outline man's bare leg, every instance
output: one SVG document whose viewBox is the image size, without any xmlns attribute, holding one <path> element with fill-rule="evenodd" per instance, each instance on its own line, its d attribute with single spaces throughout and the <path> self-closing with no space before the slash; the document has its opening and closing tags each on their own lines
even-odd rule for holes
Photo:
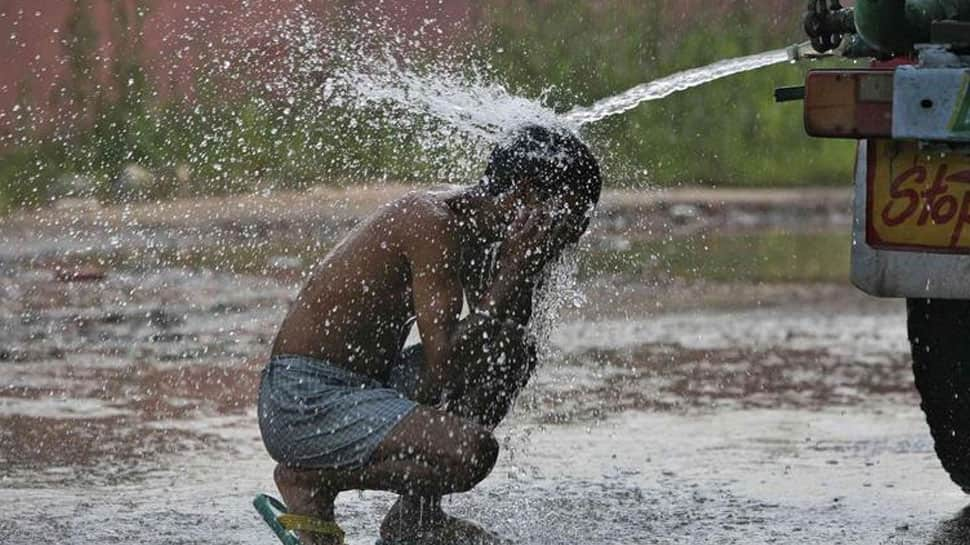
<svg viewBox="0 0 970 545">
<path fill-rule="evenodd" d="M 479 363 L 469 375 L 466 388 L 460 399 L 449 400 L 448 411 L 467 420 L 476 422 L 489 431 L 493 430 L 509 411 L 519 390 L 524 386 L 535 367 L 535 354 L 521 329 L 512 326 L 501 328 L 490 355 Z M 403 541 L 411 537 L 409 533 L 418 527 L 426 534 L 435 534 L 443 544 L 460 537 L 486 539 L 491 537 L 478 526 L 447 515 L 441 509 L 441 494 L 402 494 L 384 518 L 381 528 L 381 537 L 389 541 Z"/>
<path fill-rule="evenodd" d="M 331 478 L 319 471 L 294 469 L 278 464 L 274 472 L 274 479 L 289 513 L 308 516 L 326 521 L 334 521 L 334 501 L 338 491 L 332 486 Z M 298 532 L 302 544 L 309 545 L 337 545 L 340 541 L 334 536 L 327 536 L 303 532 Z"/>
<path fill-rule="evenodd" d="M 279 465 L 274 475 L 284 501 L 290 512 L 330 521 L 334 520 L 333 502 L 340 491 L 358 489 L 392 491 L 409 498 L 439 498 L 444 494 L 470 490 L 491 471 L 498 454 L 498 445 L 489 431 L 475 423 L 438 410 L 425 407 L 416 407 L 378 446 L 368 464 L 361 469 L 343 471 L 289 468 Z M 409 540 L 416 531 L 422 537 L 428 528 L 440 526 L 443 520 L 439 502 L 437 506 L 430 506 L 422 512 L 407 511 L 408 520 L 420 522 L 417 527 L 409 527 Z M 301 535 L 301 542 L 308 545 L 330 545 L 335 541 L 328 536 Z M 398 537 L 385 536 L 386 540 Z"/>
<path fill-rule="evenodd" d="M 398 500 L 384 518 L 380 530 L 381 538 L 390 543 L 416 541 L 427 544 L 455 545 L 472 536 L 488 537 L 487 532 L 475 525 L 446 515 L 441 508 L 441 497 L 446 494 L 469 491 L 489 474 L 497 458 L 499 446 L 489 430 L 472 421 L 438 410 L 422 408 L 439 421 L 457 422 L 464 439 L 442 435 L 435 421 L 432 428 L 427 428 L 428 420 L 415 419 L 401 424 L 394 432 L 402 443 L 419 443 L 428 451 L 419 459 L 435 459 L 446 462 L 443 470 L 427 477 L 435 482 L 422 482 L 413 478 L 394 489 L 400 494 Z M 388 478 L 394 475 L 385 474 L 374 478 Z"/>
</svg>

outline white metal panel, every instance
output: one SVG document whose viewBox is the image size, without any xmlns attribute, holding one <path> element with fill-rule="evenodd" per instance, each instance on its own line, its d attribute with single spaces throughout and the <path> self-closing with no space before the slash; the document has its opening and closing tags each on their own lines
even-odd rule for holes
<svg viewBox="0 0 970 545">
<path fill-rule="evenodd" d="M 956 120 L 958 116 L 966 117 L 967 111 L 963 106 L 966 101 L 970 101 L 968 90 L 970 83 L 970 68 L 920 68 L 912 66 L 900 66 L 895 71 L 893 89 L 893 112 L 892 137 L 900 139 L 940 140 L 970 142 L 970 131 L 960 129 L 970 124 L 970 119 Z"/>
</svg>

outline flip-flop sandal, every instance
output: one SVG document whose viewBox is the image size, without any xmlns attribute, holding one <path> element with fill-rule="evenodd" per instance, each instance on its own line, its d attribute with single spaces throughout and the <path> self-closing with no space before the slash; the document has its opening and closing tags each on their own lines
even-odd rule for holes
<svg viewBox="0 0 970 545">
<path fill-rule="evenodd" d="M 302 545 L 296 532 L 299 531 L 336 537 L 340 545 L 344 544 L 345 533 L 335 522 L 323 520 L 308 516 L 287 513 L 285 505 L 277 499 L 261 493 L 254 498 L 253 505 L 264 521 L 284 545 Z"/>
</svg>

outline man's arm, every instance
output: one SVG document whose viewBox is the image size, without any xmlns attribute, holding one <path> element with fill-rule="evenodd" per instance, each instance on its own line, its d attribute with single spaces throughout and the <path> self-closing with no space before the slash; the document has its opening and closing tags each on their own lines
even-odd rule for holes
<svg viewBox="0 0 970 545">
<path fill-rule="evenodd" d="M 460 320 L 463 298 L 463 290 L 458 272 L 457 249 L 451 249 L 433 244 L 422 244 L 410 257 L 413 300 L 425 358 L 425 365 L 419 378 L 415 394 L 416 401 L 423 404 L 434 404 L 441 399 L 442 391 L 457 392 L 463 390 L 466 367 L 472 362 L 479 360 L 484 352 L 484 348 L 496 339 L 501 321 L 495 317 L 476 312 Z M 504 309 L 506 305 L 503 294 L 499 292 L 493 300 L 497 309 Z"/>
<path fill-rule="evenodd" d="M 460 245 L 456 237 L 448 238 L 449 229 L 447 225 L 439 225 L 432 229 L 411 235 L 412 240 L 405 247 L 412 275 L 412 289 L 414 306 L 425 355 L 425 367 L 418 381 L 416 399 L 419 403 L 432 404 L 439 400 L 443 389 L 459 392 L 463 385 L 465 366 L 480 359 L 484 348 L 496 337 L 497 331 L 507 320 L 519 323 L 515 310 L 521 308 L 524 296 L 529 298 L 528 305 L 531 313 L 531 289 L 522 278 L 535 275 L 531 269 L 535 264 L 525 252 L 507 255 L 500 265 L 500 273 L 482 298 L 482 311 L 471 314 L 463 320 L 459 320 L 463 299 L 463 289 L 460 278 Z M 542 233 L 542 218 L 535 215 L 518 223 L 511 239 L 513 248 L 535 248 Z M 427 236 L 428 232 L 438 232 L 434 239 Z"/>
<path fill-rule="evenodd" d="M 424 404 L 433 404 L 440 400 L 442 390 L 460 379 L 455 376 L 455 366 L 451 365 L 454 341 L 458 328 L 463 299 L 463 290 L 459 275 L 460 251 L 456 244 L 438 238 L 437 240 L 417 240 L 405 246 L 410 267 L 414 309 L 425 356 L 425 364 L 419 377 L 415 395 L 417 402 Z"/>
</svg>

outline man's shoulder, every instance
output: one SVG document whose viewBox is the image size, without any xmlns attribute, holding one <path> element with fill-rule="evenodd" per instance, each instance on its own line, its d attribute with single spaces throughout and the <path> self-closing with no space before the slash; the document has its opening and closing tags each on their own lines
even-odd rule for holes
<svg viewBox="0 0 970 545">
<path fill-rule="evenodd" d="M 436 192 L 415 190 L 407 193 L 386 206 L 384 213 L 397 224 L 400 231 L 406 238 L 421 246 L 432 245 L 443 249 L 457 247 L 459 243 L 457 226 L 454 213 L 448 205 Z"/>
<path fill-rule="evenodd" d="M 434 192 L 414 190 L 387 204 L 385 213 L 397 220 L 405 220 L 404 225 L 415 227 L 414 231 L 428 234 L 439 233 L 443 234 L 455 232 L 456 226 L 454 213 L 447 203 Z M 427 231 L 431 228 L 435 231 Z"/>
</svg>

